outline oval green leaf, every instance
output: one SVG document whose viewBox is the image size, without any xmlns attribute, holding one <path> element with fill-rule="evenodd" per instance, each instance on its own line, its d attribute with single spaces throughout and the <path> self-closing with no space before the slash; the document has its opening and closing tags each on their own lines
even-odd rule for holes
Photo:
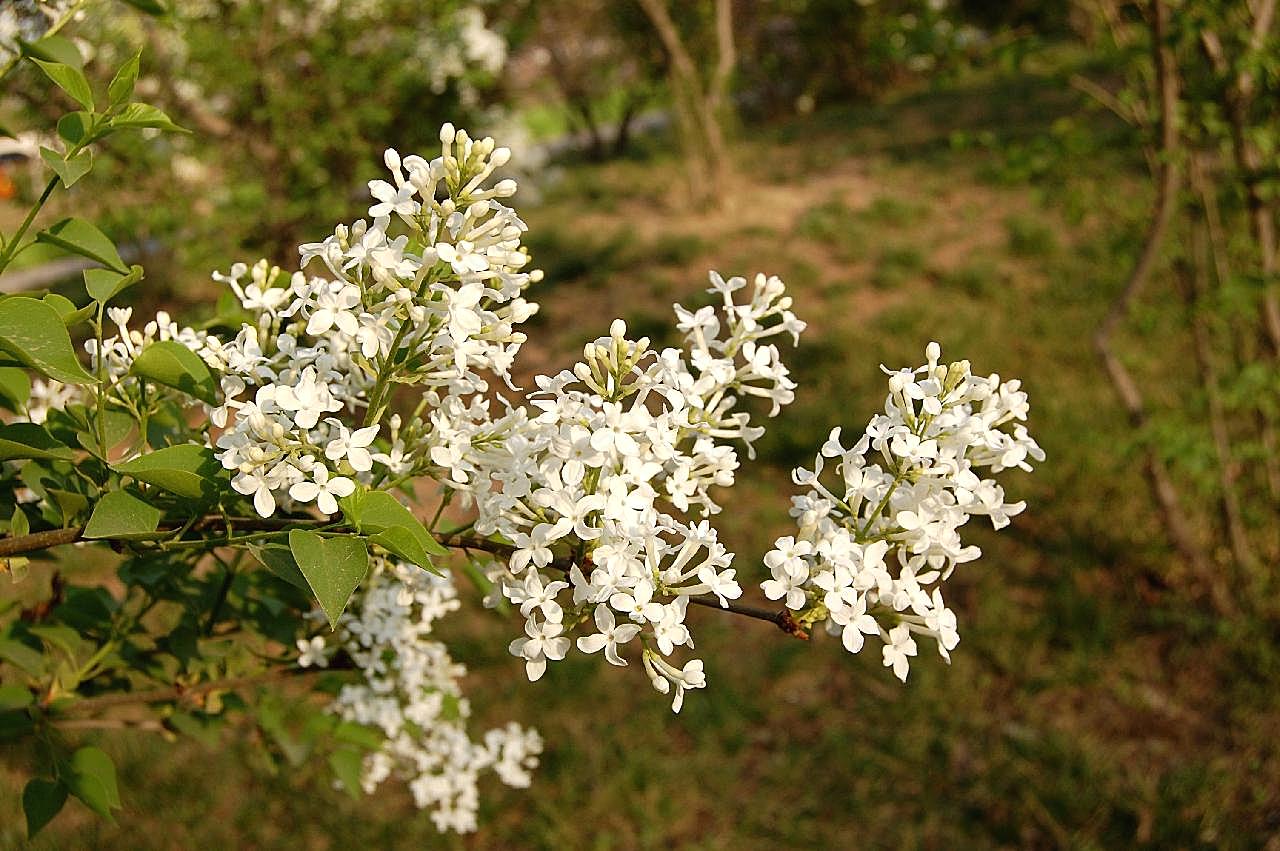
<svg viewBox="0 0 1280 851">
<path fill-rule="evenodd" d="M 40 233 L 36 236 L 37 241 L 51 244 L 96 261 L 123 274 L 129 271 L 121 258 L 114 244 L 102 231 L 92 224 L 84 220 L 76 218 L 66 218 Z"/>
<path fill-rule="evenodd" d="M 154 485 L 183 497 L 194 499 L 209 499 L 216 496 L 218 490 L 215 479 L 224 472 L 211 448 L 195 444 L 185 444 L 163 448 L 113 466 L 114 471 L 128 475 L 141 482 Z"/>
<path fill-rule="evenodd" d="M 0 461 L 27 459 L 64 460 L 73 460 L 75 456 L 73 450 L 53 437 L 43 426 L 32 423 L 0 424 Z"/>
<path fill-rule="evenodd" d="M 142 499 L 125 490 L 109 492 L 96 504 L 83 533 L 84 538 L 98 539 L 103 538 L 128 540 L 153 537 L 158 528 L 162 512 Z"/>
<path fill-rule="evenodd" d="M 70 338 L 62 319 L 53 307 L 36 299 L 28 297 L 10 297 L 0 301 L 0 348 L 19 362 L 55 380 L 73 384 L 91 383 L 95 380 L 80 364 L 75 355 Z"/>
<path fill-rule="evenodd" d="M 25 786 L 22 797 L 23 810 L 26 817 L 28 840 L 33 839 L 62 809 L 68 796 L 68 790 L 63 784 L 56 780 L 40 778 L 33 778 Z"/>
<path fill-rule="evenodd" d="M 135 359 L 130 372 L 135 375 L 178 390 L 210 404 L 216 404 L 217 387 L 210 371 L 204 362 L 193 352 L 181 343 L 171 340 L 155 342 L 145 348 Z"/>
</svg>

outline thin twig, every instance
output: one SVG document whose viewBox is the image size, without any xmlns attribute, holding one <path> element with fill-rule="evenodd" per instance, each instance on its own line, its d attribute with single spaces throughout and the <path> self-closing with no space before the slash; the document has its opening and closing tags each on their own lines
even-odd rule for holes
<svg viewBox="0 0 1280 851">
<path fill-rule="evenodd" d="M 330 670 L 346 670 L 337 666 L 331 668 L 287 666 L 256 674 L 207 681 L 187 686 L 177 685 L 167 688 L 133 692 L 118 692 L 82 699 L 59 711 L 65 713 L 95 712 L 118 706 L 186 701 L 217 691 L 230 691 L 251 686 L 304 676 L 314 676 Z"/>
<path fill-rule="evenodd" d="M 799 638 L 807 638 L 807 634 L 788 610 L 772 611 L 734 603 L 724 606 L 713 595 L 689 595 L 690 603 L 772 623 L 784 632 Z M 87 540 L 82 537 L 83 527 L 66 528 L 0 540 L 0 557 L 20 555 Z M 456 549 L 476 550 L 509 557 L 515 550 L 514 546 L 472 535 L 460 534 L 433 534 L 441 545 Z M 281 518 L 239 518 L 231 520 L 232 524 L 244 528 L 264 528 L 277 531 L 311 525 L 322 525 L 322 521 L 316 520 Z M 219 515 L 210 515 L 197 521 L 191 528 L 199 530 L 224 523 L 226 519 Z M 567 574 L 575 562 L 569 559 L 559 559 L 548 565 Z M 110 543 L 110 539 L 91 539 L 101 543 Z M 216 539 L 208 542 L 212 546 L 217 546 L 220 541 Z"/>
</svg>

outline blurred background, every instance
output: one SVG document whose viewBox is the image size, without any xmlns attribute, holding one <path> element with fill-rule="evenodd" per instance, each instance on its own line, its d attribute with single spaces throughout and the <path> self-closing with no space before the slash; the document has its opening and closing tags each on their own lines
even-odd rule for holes
<svg viewBox="0 0 1280 851">
<path fill-rule="evenodd" d="M 633 672 L 574 656 L 531 685 L 505 647 L 513 625 L 470 605 L 440 628 L 463 663 L 479 726 L 515 719 L 538 727 L 549 745 L 531 791 L 485 786 L 478 835 L 442 838 L 393 783 L 360 802 L 328 789 L 326 765 L 291 765 L 273 732 L 246 725 L 202 740 L 124 733 L 103 740 L 119 765 L 127 804 L 116 827 L 71 808 L 34 843 L 37 848 L 239 847 L 676 848 L 1074 847 L 1280 848 L 1280 608 L 1276 593 L 1280 492 L 1276 214 L 1280 168 L 1280 29 L 1270 0 L 1012 0 L 513 0 L 463 3 L 446 0 L 181 0 L 160 20 L 102 0 L 73 25 L 100 77 L 143 44 L 141 94 L 193 132 L 116 144 L 68 199 L 148 267 L 135 308 L 198 316 L 215 312 L 210 271 L 263 256 L 290 267 L 297 247 L 367 212 L 365 181 L 381 175 L 384 147 L 432 156 L 443 120 L 510 145 L 535 265 L 546 271 L 522 364 L 525 376 L 566 366 L 614 315 L 662 345 L 675 342 L 671 303 L 700 304 L 708 272 L 781 275 L 810 329 L 787 360 L 799 385 L 796 403 L 771 425 L 718 522 L 748 589 L 766 575 L 757 559 L 786 528 L 790 468 L 808 463 L 833 424 L 857 432 L 883 400 L 881 365 L 914 365 L 930 339 L 984 373 L 1021 377 L 1032 399 L 1031 429 L 1049 455 L 1034 476 L 1013 472 L 1005 487 L 1030 506 L 1004 533 L 970 530 L 986 556 L 951 579 L 963 639 L 950 664 L 925 658 L 901 687 L 870 652 L 853 658 L 834 641 L 792 642 L 766 625 L 695 616 L 710 683 L 675 717 Z M 40 187 L 39 137 L 0 139 L 0 229 L 10 230 Z M 47 87 L 16 78 L 0 102 L 0 125 L 46 126 L 66 105 L 46 103 Z M 0 846 L 22 845 L 21 756 L 0 761 Z M 38 246 L 0 288 L 77 286 Z"/>
</svg>

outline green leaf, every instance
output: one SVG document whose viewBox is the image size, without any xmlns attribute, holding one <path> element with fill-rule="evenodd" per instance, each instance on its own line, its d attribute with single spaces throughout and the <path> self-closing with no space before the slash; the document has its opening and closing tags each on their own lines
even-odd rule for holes
<svg viewBox="0 0 1280 851">
<path fill-rule="evenodd" d="M 111 819 L 111 810 L 121 807 L 114 764 L 108 755 L 97 747 L 87 746 L 79 749 L 72 756 L 66 781 L 70 791 L 100 816 Z"/>
<path fill-rule="evenodd" d="M 290 549 L 281 545 L 268 545 L 250 548 L 254 555 L 268 570 L 279 578 L 291 584 L 305 592 L 310 592 L 311 588 L 302 573 Z"/>
<path fill-rule="evenodd" d="M 88 150 L 83 150 L 69 159 L 64 159 L 60 154 L 46 147 L 41 147 L 41 156 L 45 163 L 50 166 L 58 176 L 66 188 L 70 188 L 91 170 L 93 162 L 92 152 Z"/>
<path fill-rule="evenodd" d="M 67 218 L 38 234 L 36 238 L 38 242 L 45 242 L 96 261 L 123 274 L 129 271 L 120 256 L 113 242 L 95 226 L 88 222 L 77 218 Z"/>
<path fill-rule="evenodd" d="M 29 627 L 29 632 L 42 640 L 48 645 L 62 650 L 72 661 L 77 659 L 84 644 L 84 641 L 76 630 L 64 625 L 54 625 L 42 624 Z"/>
<path fill-rule="evenodd" d="M 14 665 L 32 677 L 41 677 L 47 669 L 47 659 L 39 650 L 34 649 L 26 644 L 12 639 L 0 639 L 0 659 L 10 663 Z"/>
<path fill-rule="evenodd" d="M 62 525 L 68 526 L 86 510 L 89 503 L 87 497 L 83 494 L 50 487 L 47 494 L 54 499 L 61 517 Z"/>
<path fill-rule="evenodd" d="M 86 538 L 135 539 L 152 537 L 158 528 L 162 514 L 160 510 L 127 491 L 122 490 L 108 493 L 97 503 L 83 533 Z"/>
<path fill-rule="evenodd" d="M 92 91 L 88 81 L 80 69 L 60 62 L 42 60 L 33 56 L 32 60 L 45 74 L 52 81 L 87 110 L 92 111 L 94 107 Z"/>
<path fill-rule="evenodd" d="M 193 499 L 209 499 L 218 493 L 213 479 L 223 471 L 211 448 L 195 444 L 184 444 L 160 449 L 112 467 L 116 472 L 128 475 L 139 481 L 154 485 L 181 496 Z"/>
<path fill-rule="evenodd" d="M 445 555 L 448 551 L 440 545 L 420 521 L 391 494 L 384 491 L 359 490 L 340 501 L 345 517 L 360 532 L 370 536 L 370 540 L 398 556 L 426 569 L 436 571 L 430 559 L 430 555 Z"/>
<path fill-rule="evenodd" d="M 54 438 L 43 426 L 32 423 L 0 424 L 0 461 L 27 459 L 44 459 L 73 460 L 75 456 L 73 450 Z"/>
<path fill-rule="evenodd" d="M 363 766 L 363 754 L 354 748 L 344 747 L 334 751 L 329 755 L 328 762 L 336 777 L 341 783 L 344 789 L 354 798 L 359 799 L 362 793 L 361 779 Z"/>
<path fill-rule="evenodd" d="M 68 332 L 56 310 L 44 302 L 28 297 L 11 297 L 0 300 L 0 348 L 23 364 L 40 372 L 46 376 L 65 383 L 82 384 L 94 382 L 93 377 L 83 369 L 76 357 Z"/>
<path fill-rule="evenodd" d="M 19 40 L 22 52 L 25 56 L 51 62 L 61 63 L 76 68 L 81 68 L 84 60 L 74 42 L 64 36 L 56 35 L 46 36 L 33 43 Z"/>
<path fill-rule="evenodd" d="M 88 269 L 83 272 L 86 291 L 93 300 L 105 303 L 128 287 L 142 280 L 144 275 L 143 266 L 133 265 L 128 275 L 123 275 L 112 269 Z"/>
<path fill-rule="evenodd" d="M 62 115 L 57 124 L 58 135 L 69 145 L 73 146 L 92 141 L 97 136 L 98 132 L 94 125 L 94 117 L 92 113 L 81 111 L 76 111 Z"/>
<path fill-rule="evenodd" d="M 30 689 L 17 685 L 12 684 L 8 685 L 0 685 L 0 711 L 24 709 L 34 702 L 34 697 Z"/>
<path fill-rule="evenodd" d="M 123 0 L 129 5 L 147 14 L 158 16 L 167 14 L 167 9 L 164 4 L 156 0 Z"/>
<path fill-rule="evenodd" d="M 331 735 L 335 740 L 352 744 L 367 750 L 373 751 L 381 747 L 385 740 L 384 736 L 381 731 L 372 727 L 347 721 L 343 721 L 335 726 Z"/>
<path fill-rule="evenodd" d="M 32 778 L 25 786 L 22 797 L 23 809 L 26 817 L 28 840 L 32 839 L 62 810 L 68 795 L 67 787 L 57 780 L 39 778 Z"/>
<path fill-rule="evenodd" d="M 27 711 L 0 711 L 0 742 L 13 741 L 30 735 L 35 730 L 35 722 Z"/>
<path fill-rule="evenodd" d="M 125 62 L 119 69 L 108 86 L 108 95 L 111 106 L 117 106 L 127 101 L 132 94 L 139 73 L 141 52 L 138 52 Z"/>
<path fill-rule="evenodd" d="M 19 537 L 24 536 L 30 533 L 30 523 L 26 514 L 20 505 L 15 505 L 13 515 L 11 516 L 9 533 L 11 537 Z"/>
<path fill-rule="evenodd" d="M 368 551 L 364 541 L 354 537 L 337 537 L 327 539 L 315 533 L 301 530 L 292 530 L 289 536 L 289 544 L 298 566 L 325 614 L 332 630 L 353 593 L 368 571 Z"/>
<path fill-rule="evenodd" d="M 145 103 L 135 102 L 129 104 L 118 114 L 110 120 L 110 127 L 122 129 L 131 128 L 154 128 L 166 131 L 186 133 L 189 131 L 173 122 L 163 111 L 156 107 Z"/>
<path fill-rule="evenodd" d="M 18 367 L 0 367 L 0 402 L 11 411 L 15 413 L 24 408 L 30 395 L 31 385 L 30 379 L 25 369 Z"/>
<path fill-rule="evenodd" d="M 90 304 L 78 309 L 71 300 L 57 293 L 49 293 L 40 300 L 54 308 L 61 319 L 65 327 L 70 328 L 88 319 L 94 313 L 94 306 Z"/>
<path fill-rule="evenodd" d="M 210 404 L 216 404 L 217 386 L 210 371 L 201 358 L 180 342 L 170 340 L 152 343 L 142 350 L 135 359 L 130 370 L 132 374 L 178 390 Z"/>
<path fill-rule="evenodd" d="M 77 441 L 86 449 L 101 458 L 105 458 L 108 454 L 109 450 L 117 446 L 134 432 L 137 424 L 134 415 L 114 408 L 107 408 L 104 412 L 103 430 L 106 444 L 101 447 L 98 442 L 98 430 L 95 422 L 91 424 L 86 421 L 84 429 L 75 433 Z"/>
</svg>

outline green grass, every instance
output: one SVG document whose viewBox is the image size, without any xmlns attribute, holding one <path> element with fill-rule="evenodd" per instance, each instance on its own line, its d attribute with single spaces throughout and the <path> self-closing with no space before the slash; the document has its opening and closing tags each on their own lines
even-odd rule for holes
<svg viewBox="0 0 1280 851">
<path fill-rule="evenodd" d="M 925 266 L 925 259 L 920 249 L 912 246 L 902 246 L 885 249 L 879 257 L 871 278 L 872 285 L 878 289 L 889 290 L 900 288 L 920 276 Z"/>
</svg>

